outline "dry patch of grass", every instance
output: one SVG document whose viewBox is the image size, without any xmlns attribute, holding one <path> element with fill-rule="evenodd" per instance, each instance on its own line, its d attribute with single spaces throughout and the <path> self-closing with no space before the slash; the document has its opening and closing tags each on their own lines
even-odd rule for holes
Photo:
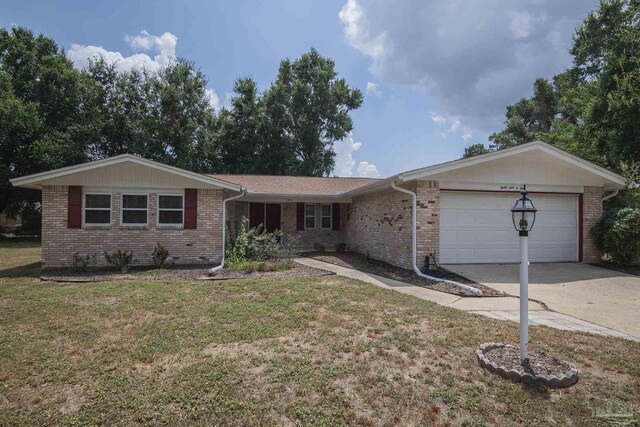
<svg viewBox="0 0 640 427">
<path fill-rule="evenodd" d="M 517 325 L 468 314 L 339 276 L 301 277 L 272 280 L 205 282 L 148 279 L 84 284 L 42 283 L 31 277 L 2 277 L 2 268 L 15 268 L 0 261 L 0 356 L 0 425 L 141 425 L 156 424 L 295 425 L 495 425 L 548 424 L 591 425 L 611 411 L 637 413 L 640 409 L 640 345 L 625 340 L 532 327 L 532 347 L 576 362 L 582 370 L 582 379 L 574 388 L 560 391 L 538 390 L 507 382 L 478 368 L 473 352 L 483 341 L 518 341 Z"/>
</svg>

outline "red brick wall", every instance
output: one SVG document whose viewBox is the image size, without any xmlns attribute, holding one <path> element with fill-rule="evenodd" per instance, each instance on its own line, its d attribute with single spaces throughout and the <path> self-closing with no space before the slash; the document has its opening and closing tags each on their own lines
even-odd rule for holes
<svg viewBox="0 0 640 427">
<path fill-rule="evenodd" d="M 222 190 L 198 189 L 197 229 L 186 230 L 174 227 L 158 227 L 156 219 L 157 213 L 157 194 L 149 193 L 148 227 L 120 227 L 120 193 L 112 193 L 112 222 L 110 227 L 84 227 L 80 229 L 67 229 L 67 212 L 68 190 L 67 186 L 46 186 L 42 191 L 42 254 L 43 268 L 64 267 L 71 265 L 74 253 L 78 252 L 82 255 L 97 254 L 96 260 L 99 265 L 105 265 L 103 251 L 112 252 L 118 249 L 125 250 L 132 250 L 137 264 L 151 264 L 150 255 L 157 241 L 168 249 L 170 258 L 177 264 L 199 264 L 214 265 L 221 260 L 221 240 Z"/>
<path fill-rule="evenodd" d="M 588 263 L 600 262 L 601 256 L 596 246 L 591 234 L 591 229 L 598 223 L 602 216 L 602 211 L 603 207 L 602 198 L 603 190 L 599 187 L 585 187 L 583 195 L 583 262 Z"/>
</svg>

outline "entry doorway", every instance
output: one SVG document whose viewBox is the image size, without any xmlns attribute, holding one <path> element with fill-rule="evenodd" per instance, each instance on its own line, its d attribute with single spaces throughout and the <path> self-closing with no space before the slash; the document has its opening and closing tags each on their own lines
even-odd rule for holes
<svg viewBox="0 0 640 427">
<path fill-rule="evenodd" d="M 282 206 L 278 203 L 261 203 L 251 202 L 249 208 L 249 224 L 251 228 L 254 228 L 263 225 L 263 226 L 267 232 L 273 232 L 281 228 Z"/>
</svg>

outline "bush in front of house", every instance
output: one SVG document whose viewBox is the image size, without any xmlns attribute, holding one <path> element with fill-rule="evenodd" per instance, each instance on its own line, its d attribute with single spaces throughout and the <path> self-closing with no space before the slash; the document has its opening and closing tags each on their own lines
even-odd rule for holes
<svg viewBox="0 0 640 427">
<path fill-rule="evenodd" d="M 314 245 L 314 250 L 317 252 L 324 252 L 325 250 L 325 245 L 319 242 L 315 242 Z"/>
<path fill-rule="evenodd" d="M 262 272 L 289 269 L 294 266 L 293 262 L 281 260 L 294 257 L 299 247 L 299 240 L 296 236 L 285 233 L 279 230 L 272 232 L 266 232 L 262 226 L 249 228 L 248 218 L 244 217 L 237 235 L 226 254 L 227 264 L 233 269 L 247 273 L 257 271 Z"/>
<path fill-rule="evenodd" d="M 610 261 L 621 266 L 625 266 L 640 265 L 640 207 L 614 207 L 606 210 L 600 222 L 592 229 L 592 233 L 598 248 L 605 256 Z"/>
<path fill-rule="evenodd" d="M 346 243 L 342 242 L 336 245 L 336 252 L 339 253 L 343 253 L 347 251 L 348 246 Z"/>
<path fill-rule="evenodd" d="M 95 260 L 96 256 L 95 254 L 88 254 L 84 256 L 80 255 L 77 251 L 73 256 L 72 263 L 72 267 L 74 271 L 79 272 L 86 272 L 88 269 L 91 263 Z"/>
<path fill-rule="evenodd" d="M 152 252 L 151 256 L 154 266 L 159 268 L 164 266 L 169 256 L 169 251 L 161 243 L 157 242 Z"/>
<path fill-rule="evenodd" d="M 111 254 L 104 252 L 104 256 L 107 263 L 113 266 L 119 270 L 123 273 L 127 273 L 133 260 L 133 251 L 121 251 L 119 248 L 117 251 Z"/>
</svg>

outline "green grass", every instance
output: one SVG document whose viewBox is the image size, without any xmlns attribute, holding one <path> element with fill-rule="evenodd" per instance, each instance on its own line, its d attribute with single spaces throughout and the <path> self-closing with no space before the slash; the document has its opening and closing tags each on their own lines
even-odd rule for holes
<svg viewBox="0 0 640 427">
<path fill-rule="evenodd" d="M 532 349 L 546 351 L 577 363 L 583 375 L 576 387 L 561 391 L 536 390 L 510 383 L 478 368 L 473 351 L 484 341 L 518 341 L 518 324 L 492 320 L 437 305 L 357 281 L 335 276 L 246 281 L 204 282 L 154 280 L 153 275 L 129 281 L 82 284 L 41 282 L 31 276 L 38 255 L 37 246 L 0 245 L 0 425 L 182 425 L 186 424 L 265 425 L 297 424 L 312 425 L 500 425 L 592 425 L 612 412 L 638 414 L 640 397 L 640 345 L 625 340 L 531 327 Z"/>
</svg>

